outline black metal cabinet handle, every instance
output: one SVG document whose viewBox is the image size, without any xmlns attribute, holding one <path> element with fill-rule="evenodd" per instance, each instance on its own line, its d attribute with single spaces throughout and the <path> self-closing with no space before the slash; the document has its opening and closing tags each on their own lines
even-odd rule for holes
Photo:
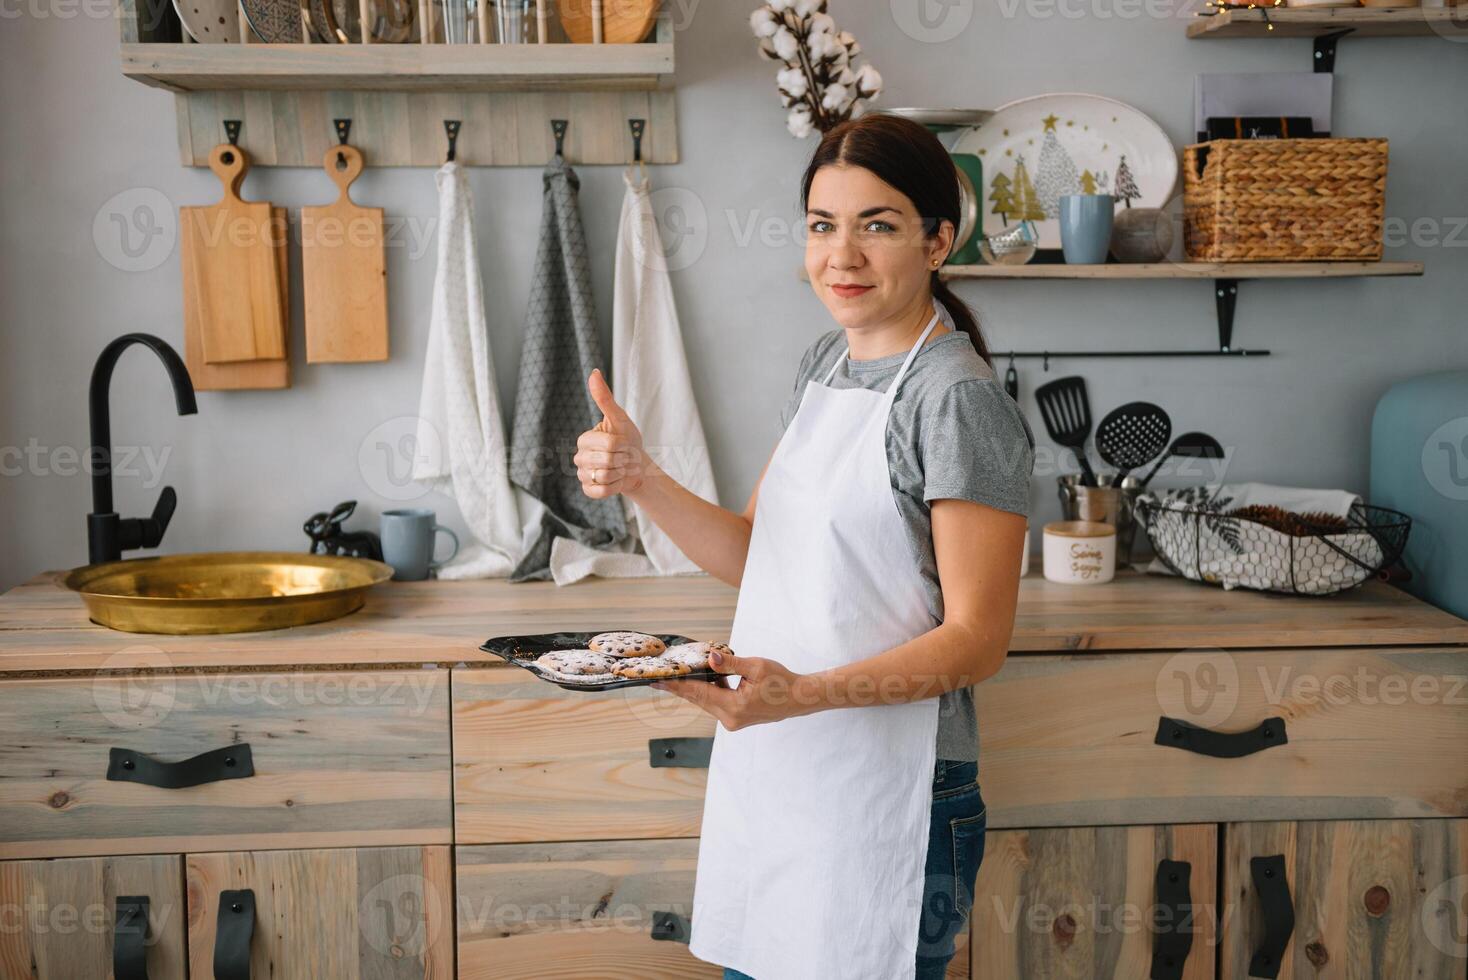
<svg viewBox="0 0 1468 980">
<path fill-rule="evenodd" d="M 219 899 L 213 966 L 215 980 L 250 980 L 250 945 L 254 927 L 255 899 L 252 889 L 221 891 Z"/>
<path fill-rule="evenodd" d="M 149 922 L 149 908 L 150 900 L 148 896 L 118 896 L 115 900 L 115 915 L 112 963 L 114 980 L 148 980 L 146 957 L 146 944 Z"/>
<path fill-rule="evenodd" d="M 658 738 L 649 740 L 649 763 L 651 767 L 669 767 L 708 768 L 714 741 L 713 737 Z"/>
<path fill-rule="evenodd" d="M 655 940 L 673 941 L 688 944 L 691 931 L 691 921 L 686 917 L 664 911 L 653 911 L 652 916 L 652 923 L 650 931 L 651 938 Z"/>
<path fill-rule="evenodd" d="M 1274 980 L 1279 974 L 1284 952 L 1292 934 L 1295 922 L 1294 910 L 1287 879 L 1284 855 L 1250 858 L 1251 873 L 1262 909 L 1265 934 L 1262 942 L 1252 955 L 1249 968 L 1249 976 Z"/>
<path fill-rule="evenodd" d="M 1172 746 L 1202 755 L 1219 758 L 1240 758 L 1276 746 L 1286 744 L 1288 740 L 1284 719 L 1280 717 L 1267 718 L 1252 730 L 1234 733 L 1224 733 L 1196 726 L 1183 721 L 1162 716 L 1154 740 L 1154 744 Z"/>
<path fill-rule="evenodd" d="M 109 748 L 109 762 L 106 779 L 110 781 L 129 781 L 167 789 L 185 788 L 218 781 L 250 777 L 254 775 L 251 748 L 247 742 L 203 753 L 175 763 L 164 763 L 137 751 L 115 747 Z"/>
<path fill-rule="evenodd" d="M 1193 942 L 1194 916 L 1190 891 L 1191 863 L 1164 859 L 1159 862 L 1155 877 L 1154 936 L 1149 980 L 1180 980 Z"/>
</svg>

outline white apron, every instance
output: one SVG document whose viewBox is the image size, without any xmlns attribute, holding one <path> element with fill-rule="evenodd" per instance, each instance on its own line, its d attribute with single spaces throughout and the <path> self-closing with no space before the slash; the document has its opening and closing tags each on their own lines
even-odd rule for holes
<svg viewBox="0 0 1468 980">
<path fill-rule="evenodd" d="M 914 977 L 929 830 L 939 702 L 932 697 L 914 702 L 837 708 L 733 731 L 718 725 L 710 764 L 697 867 L 690 946 L 693 955 L 762 980 L 902 980 Z M 924 587 L 893 496 L 885 440 L 889 411 L 910 364 L 939 318 L 935 313 L 886 392 L 827 386 L 844 356 L 821 383 L 808 381 L 799 409 L 776 449 L 759 491 L 730 643 L 737 655 L 775 659 L 796 672 L 811 673 L 863 659 L 915 638 L 938 625 L 927 606 Z"/>
</svg>

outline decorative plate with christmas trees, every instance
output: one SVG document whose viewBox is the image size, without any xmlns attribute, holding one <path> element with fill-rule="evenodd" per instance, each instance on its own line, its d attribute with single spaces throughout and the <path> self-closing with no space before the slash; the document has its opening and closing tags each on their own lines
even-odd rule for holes
<svg viewBox="0 0 1468 980">
<path fill-rule="evenodd" d="M 1163 207 L 1171 196 L 1178 176 L 1178 154 L 1159 124 L 1132 106 L 1101 96 L 1077 93 L 1058 93 L 1025 98 L 1000 107 L 989 121 L 960 136 L 952 150 L 976 154 L 981 158 L 986 186 L 981 196 L 982 231 L 988 235 L 1020 220 L 1032 220 L 1039 234 L 1039 248 L 1060 248 L 1059 199 L 1069 194 L 1110 193 L 1119 207 Z"/>
</svg>

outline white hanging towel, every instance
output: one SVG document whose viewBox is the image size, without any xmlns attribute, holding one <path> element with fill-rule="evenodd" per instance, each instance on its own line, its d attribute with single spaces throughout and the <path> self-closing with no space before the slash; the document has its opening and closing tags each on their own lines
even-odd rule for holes
<svg viewBox="0 0 1468 980">
<path fill-rule="evenodd" d="M 455 499 L 475 542 L 462 549 L 456 559 L 437 570 L 439 579 L 467 579 L 509 576 L 522 547 L 522 528 L 516 496 L 509 482 L 505 436 L 496 390 L 473 222 L 473 198 L 464 173 L 459 165 L 451 161 L 436 172 L 440 202 L 437 256 L 430 329 L 420 406 L 412 478 Z"/>
<path fill-rule="evenodd" d="M 612 383 L 615 396 L 641 430 L 646 449 L 660 468 L 697 497 L 718 504 L 709 453 L 689 372 L 663 246 L 646 179 L 629 167 L 623 174 L 625 188 L 614 270 Z M 658 574 L 688 574 L 702 571 L 633 502 L 624 498 L 629 520 Z"/>
</svg>

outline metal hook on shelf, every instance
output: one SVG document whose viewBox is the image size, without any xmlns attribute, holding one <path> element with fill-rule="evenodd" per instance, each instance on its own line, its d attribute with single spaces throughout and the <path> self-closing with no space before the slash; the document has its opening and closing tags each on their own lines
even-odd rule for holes
<svg viewBox="0 0 1468 980">
<path fill-rule="evenodd" d="M 347 144 L 352 124 L 351 118 L 339 118 L 333 120 L 334 125 L 339 144 L 343 146 Z M 337 154 L 338 167 L 346 167 L 346 159 L 343 153 L 339 150 Z"/>
<path fill-rule="evenodd" d="M 633 140 L 633 161 L 639 165 L 641 175 L 645 178 L 647 173 L 647 169 L 642 153 L 642 141 L 645 130 L 646 120 L 642 118 L 633 118 L 628 121 Z"/>
<path fill-rule="evenodd" d="M 564 140 L 569 124 L 567 119 L 552 119 L 551 123 L 555 140 L 555 156 L 559 157 L 563 155 L 563 148 Z"/>
<path fill-rule="evenodd" d="M 447 141 L 447 147 L 446 162 L 453 162 L 456 158 L 456 145 L 462 123 L 461 120 L 443 120 Z"/>
<path fill-rule="evenodd" d="M 237 119 L 227 119 L 222 122 L 225 128 L 228 143 L 232 146 L 237 146 L 242 127 L 242 121 Z"/>
</svg>

